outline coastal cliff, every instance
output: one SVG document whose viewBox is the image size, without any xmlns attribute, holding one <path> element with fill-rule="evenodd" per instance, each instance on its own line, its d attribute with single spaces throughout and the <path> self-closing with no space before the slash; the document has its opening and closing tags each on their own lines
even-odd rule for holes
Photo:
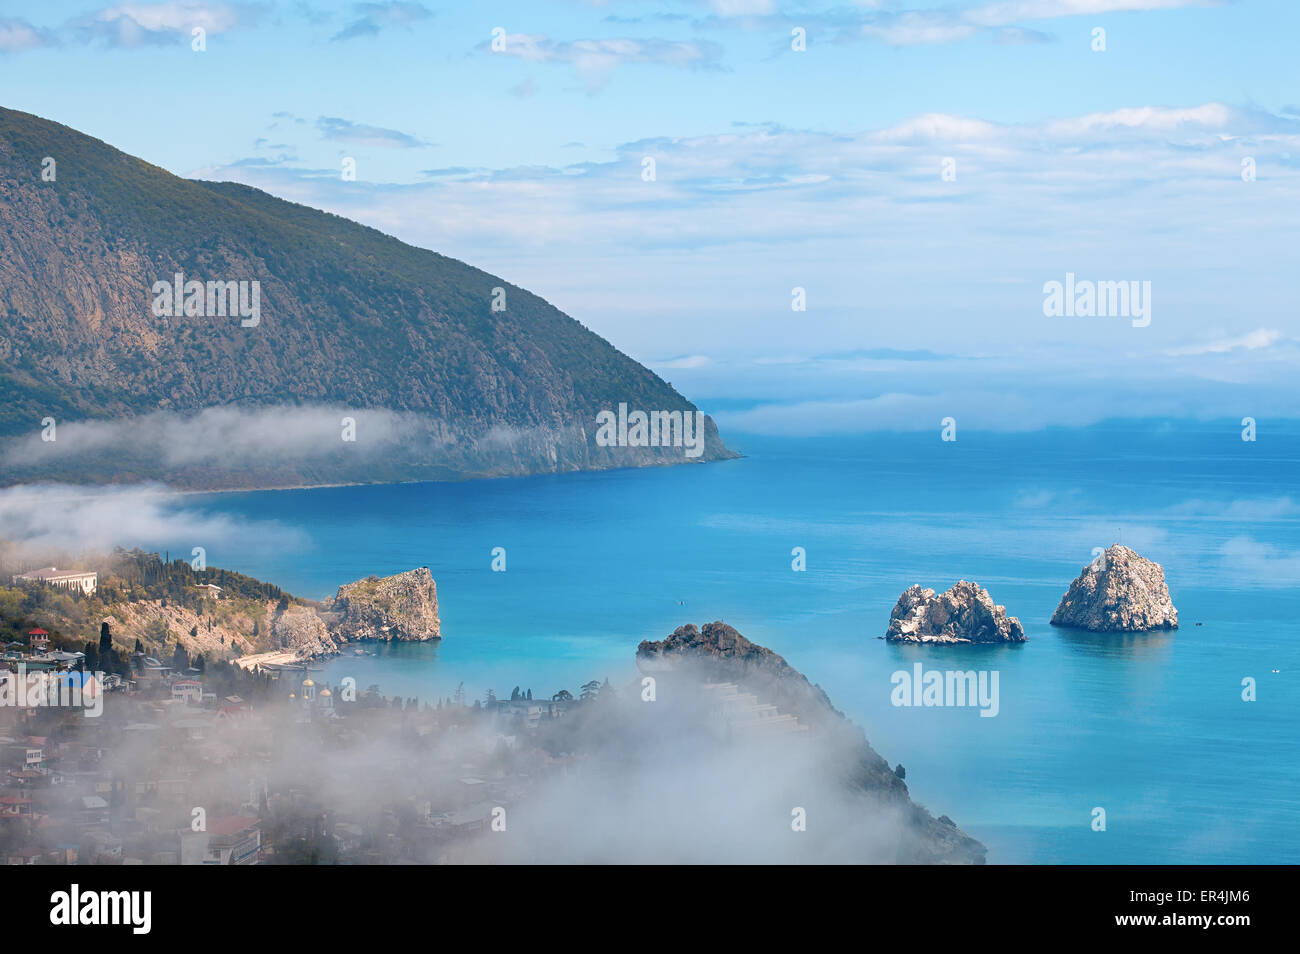
<svg viewBox="0 0 1300 954">
<path fill-rule="evenodd" d="M 347 641 L 367 639 L 426 641 L 441 638 L 436 584 L 427 566 L 382 578 L 373 576 L 340 586 L 335 596 L 321 603 L 288 595 L 276 586 L 233 571 L 212 567 L 197 571 L 185 560 L 169 560 L 141 551 L 116 550 L 112 554 L 91 559 L 85 565 L 99 574 L 96 594 L 74 599 L 58 589 L 34 583 L 0 585 L 0 631 L 16 635 L 38 624 L 53 633 L 55 645 L 70 650 L 83 649 L 87 633 L 98 633 L 101 622 L 109 622 L 115 647 L 126 653 L 138 645 L 146 653 L 171 659 L 179 647 L 192 659 L 235 660 L 246 666 L 336 654 Z M 0 582 L 32 566 L 30 555 L 0 539 Z"/>
<path fill-rule="evenodd" d="M 1139 632 L 1178 629 L 1178 613 L 1172 602 L 1162 566 L 1141 556 L 1126 546 L 1114 544 L 1103 552 L 1095 561 L 1084 568 L 1068 589 L 1051 619 L 1051 624 L 1099 632 Z"/>
<path fill-rule="evenodd" d="M 98 483 L 162 480 L 179 489 L 212 490 L 474 478 L 689 463 L 732 458 L 713 421 L 663 379 L 534 293 L 454 259 L 406 244 L 372 228 L 238 184 L 185 180 L 61 124 L 0 107 L 0 315 L 0 485 L 51 480 Z M 680 445 L 609 444 L 598 440 L 598 415 L 624 405 L 646 412 L 700 413 L 699 453 L 689 457 Z M 43 157 L 53 156 L 67 172 L 48 182 L 39 178 Z M 46 416 L 58 420 L 58 444 L 41 433 Z"/>
<path fill-rule="evenodd" d="M 427 566 L 382 578 L 373 576 L 339 587 L 335 598 L 324 605 L 323 614 L 330 623 L 330 632 L 336 638 L 344 641 L 362 639 L 423 641 L 441 639 L 436 584 Z"/>
<path fill-rule="evenodd" d="M 994 604 L 988 592 L 977 584 L 962 580 L 939 596 L 933 589 L 912 585 L 900 597 L 892 611 L 885 639 L 891 641 L 929 643 L 990 643 L 1023 642 L 1027 639 L 1019 619 L 1007 615 L 1005 606 Z"/>
<path fill-rule="evenodd" d="M 905 823 L 897 847 L 897 862 L 911 864 L 984 864 L 986 847 L 959 829 L 946 815 L 937 819 L 910 798 L 906 783 L 871 746 L 862 730 L 834 708 L 827 694 L 778 654 L 749 640 L 724 622 L 714 622 L 699 628 L 692 624 L 680 627 L 662 641 L 644 641 L 637 647 L 637 667 L 659 678 L 679 676 L 712 683 L 733 683 L 754 695 L 760 702 L 775 705 L 781 712 L 794 716 L 820 738 L 837 742 L 827 750 L 847 754 L 848 765 L 837 765 L 836 773 L 851 790 L 870 797 L 882 811 L 899 812 Z"/>
</svg>

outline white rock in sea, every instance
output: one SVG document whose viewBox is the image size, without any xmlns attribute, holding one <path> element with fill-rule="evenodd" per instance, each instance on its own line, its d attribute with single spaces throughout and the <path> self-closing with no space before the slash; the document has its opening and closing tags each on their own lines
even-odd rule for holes
<svg viewBox="0 0 1300 954">
<path fill-rule="evenodd" d="M 1144 558 L 1128 547 L 1114 544 L 1082 570 L 1062 599 L 1051 620 L 1052 625 L 1072 627 L 1097 632 L 1138 632 L 1178 628 L 1178 613 L 1171 600 L 1163 569 L 1159 564 Z"/>
<path fill-rule="evenodd" d="M 981 643 L 1022 642 L 1027 639 L 1018 618 L 1007 616 L 1005 606 L 994 604 L 988 592 L 977 584 L 962 580 L 941 595 L 914 584 L 901 595 L 891 614 L 885 640 L 928 643 Z"/>
</svg>

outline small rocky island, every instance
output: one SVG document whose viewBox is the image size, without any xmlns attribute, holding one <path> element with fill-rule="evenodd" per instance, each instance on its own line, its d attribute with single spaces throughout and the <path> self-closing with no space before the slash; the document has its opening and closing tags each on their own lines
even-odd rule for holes
<svg viewBox="0 0 1300 954">
<path fill-rule="evenodd" d="M 1019 619 L 1007 615 L 1005 606 L 995 604 L 986 590 L 977 584 L 962 580 L 942 594 L 936 595 L 934 590 L 914 584 L 901 595 L 892 611 L 885 639 L 889 641 L 927 643 L 994 643 L 1023 642 L 1027 639 Z"/>
<path fill-rule="evenodd" d="M 1178 613 L 1172 602 L 1162 566 L 1141 556 L 1126 546 L 1114 544 L 1103 552 L 1095 561 L 1084 568 L 1063 597 L 1050 622 L 1055 626 L 1065 626 L 1096 632 L 1137 632 L 1177 629 Z"/>
</svg>

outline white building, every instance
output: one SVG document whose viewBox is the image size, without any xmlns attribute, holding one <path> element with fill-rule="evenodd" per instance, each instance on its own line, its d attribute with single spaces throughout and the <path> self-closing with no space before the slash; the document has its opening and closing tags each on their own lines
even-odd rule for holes
<svg viewBox="0 0 1300 954">
<path fill-rule="evenodd" d="M 78 590 L 87 595 L 93 595 L 97 588 L 97 573 L 93 571 L 88 572 L 76 571 L 61 571 L 56 567 L 50 566 L 14 576 L 14 582 L 25 581 L 41 582 L 47 585 L 72 590 Z"/>
<path fill-rule="evenodd" d="M 197 705 L 201 703 L 203 692 L 202 684 L 196 680 L 184 679 L 174 680 L 171 686 L 171 695 L 174 700 L 184 701 L 188 704 Z"/>
</svg>

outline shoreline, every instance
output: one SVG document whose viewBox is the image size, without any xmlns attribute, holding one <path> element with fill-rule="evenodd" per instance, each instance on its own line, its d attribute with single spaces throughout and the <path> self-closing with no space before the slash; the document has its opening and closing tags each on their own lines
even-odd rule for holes
<svg viewBox="0 0 1300 954">
<path fill-rule="evenodd" d="M 355 481 L 295 484 L 258 487 L 243 487 L 200 489 L 184 489 L 171 486 L 159 480 L 143 480 L 137 483 L 116 482 L 98 483 L 72 483 L 49 479 L 12 483 L 0 483 L 0 491 L 43 486 L 53 486 L 99 490 L 111 488 L 132 488 L 146 495 L 165 496 L 190 496 L 274 492 L 355 487 L 389 487 L 419 484 L 462 484 L 482 481 L 531 479 L 543 477 L 560 477 L 579 474 L 590 474 L 678 467 L 720 463 L 746 459 L 746 455 L 737 453 L 730 457 L 711 459 L 654 462 L 645 464 L 517 474 L 487 474 L 444 479 L 425 478 L 391 481 Z"/>
</svg>

